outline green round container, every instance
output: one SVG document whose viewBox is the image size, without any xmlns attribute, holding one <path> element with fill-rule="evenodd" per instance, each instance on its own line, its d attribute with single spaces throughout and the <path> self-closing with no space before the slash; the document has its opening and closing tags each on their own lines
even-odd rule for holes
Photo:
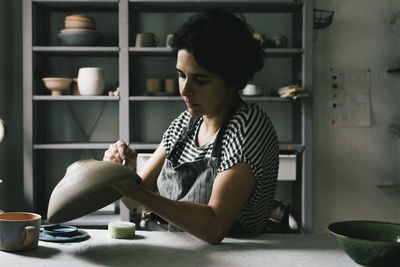
<svg viewBox="0 0 400 267">
<path fill-rule="evenodd" d="M 400 224 L 396 224 L 387 222 L 369 221 L 344 221 L 330 224 L 328 227 L 328 231 L 335 236 L 341 248 L 356 262 L 361 265 L 368 266 L 400 266 Z"/>
</svg>

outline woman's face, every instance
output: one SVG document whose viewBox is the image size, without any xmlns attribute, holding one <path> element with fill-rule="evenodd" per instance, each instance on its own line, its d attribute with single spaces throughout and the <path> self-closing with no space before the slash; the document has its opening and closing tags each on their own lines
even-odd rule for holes
<svg viewBox="0 0 400 267">
<path fill-rule="evenodd" d="M 176 68 L 177 68 L 179 79 L 179 85 L 180 93 L 187 106 L 189 112 L 193 117 L 205 116 L 212 117 L 217 116 L 223 111 L 230 107 L 229 103 L 232 103 L 232 100 L 235 95 L 233 89 L 227 87 L 224 81 L 217 75 L 206 70 L 199 66 L 190 52 L 182 49 L 178 51 Z"/>
</svg>

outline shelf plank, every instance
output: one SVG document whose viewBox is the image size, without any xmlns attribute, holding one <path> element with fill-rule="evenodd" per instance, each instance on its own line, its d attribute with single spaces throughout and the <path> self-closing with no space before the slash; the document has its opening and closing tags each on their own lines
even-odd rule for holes
<svg viewBox="0 0 400 267">
<path fill-rule="evenodd" d="M 386 185 L 378 185 L 378 188 L 380 188 L 387 192 L 400 192 L 400 184 L 388 184 Z"/>
<path fill-rule="evenodd" d="M 58 143 L 38 144 L 34 144 L 33 147 L 34 150 L 48 150 L 61 149 L 59 150 L 70 149 L 108 149 L 109 145 L 113 142 L 110 141 L 109 143 Z"/>
<path fill-rule="evenodd" d="M 59 55 L 93 55 L 97 56 L 98 55 L 102 55 L 117 56 L 120 50 L 120 47 L 104 46 L 49 46 L 33 46 L 32 50 L 36 53 L 44 54 Z"/>
<path fill-rule="evenodd" d="M 38 144 L 34 144 L 34 149 L 107 149 L 112 142 L 111 141 L 108 143 L 60 143 Z M 279 143 L 279 151 L 288 151 L 299 152 L 303 151 L 304 147 L 303 145 L 294 143 Z M 155 150 L 160 143 L 148 143 L 136 142 L 130 144 L 130 147 L 138 151 L 143 150 Z M 400 183 L 399 185 L 395 185 L 400 189 Z M 388 186 L 377 186 L 384 188 Z"/>
<path fill-rule="evenodd" d="M 128 98 L 131 101 L 182 101 L 182 98 L 179 96 L 132 96 Z M 242 96 L 243 99 L 247 101 L 262 102 L 288 102 L 291 100 L 288 98 L 275 97 L 267 96 Z"/>
<path fill-rule="evenodd" d="M 288 98 L 283 98 L 276 96 L 241 96 L 245 101 L 260 102 L 290 102 L 290 99 Z"/>
<path fill-rule="evenodd" d="M 292 143 L 280 143 L 279 146 L 279 150 L 281 151 L 290 152 L 294 152 L 298 153 L 303 151 L 304 149 L 304 145 L 300 144 Z M 146 150 L 144 151 L 154 150 L 158 147 L 159 143 L 141 143 L 135 142 L 130 144 L 130 147 L 135 150 L 140 152 Z"/>
<path fill-rule="evenodd" d="M 32 100 L 39 101 L 119 101 L 121 97 L 117 96 L 108 96 L 104 95 L 94 96 L 88 96 L 68 95 L 57 96 L 45 95 L 34 95 Z"/>
<path fill-rule="evenodd" d="M 139 56 L 175 56 L 173 49 L 168 47 L 129 47 L 129 52 Z"/>
<path fill-rule="evenodd" d="M 299 56 L 303 54 L 304 50 L 301 48 L 268 48 L 264 50 L 264 54 L 265 56 L 274 57 L 290 57 Z"/>
<path fill-rule="evenodd" d="M 205 2 L 195 1 L 164 1 L 142 0 L 130 0 L 131 8 L 134 12 L 200 12 L 205 11 L 211 8 L 222 8 L 230 12 L 258 12 L 281 13 L 291 13 L 299 10 L 303 3 L 296 3 L 292 1 L 276 1 L 254 2 L 236 3 L 229 1 Z"/>
<path fill-rule="evenodd" d="M 305 145 L 294 143 L 279 143 L 279 150 L 281 151 L 290 152 L 294 152 L 299 153 L 303 151 L 305 147 L 303 146 Z"/>
<path fill-rule="evenodd" d="M 128 52 L 135 54 L 135 55 L 146 56 L 175 56 L 173 49 L 168 47 L 130 47 Z M 268 48 L 264 50 L 264 54 L 265 56 L 274 57 L 292 57 L 302 55 L 304 51 L 302 48 Z"/>
<path fill-rule="evenodd" d="M 182 98 L 179 96 L 132 96 L 128 98 L 130 99 L 128 100 L 133 101 L 182 101 Z"/>
<path fill-rule="evenodd" d="M 41 8 L 45 8 L 51 11 L 59 11 L 80 12 L 86 11 L 95 12 L 118 12 L 118 4 L 119 0 L 32 0 L 33 4 Z"/>
<path fill-rule="evenodd" d="M 400 68 L 396 68 L 392 69 L 388 69 L 387 72 L 390 73 L 400 73 Z"/>
</svg>

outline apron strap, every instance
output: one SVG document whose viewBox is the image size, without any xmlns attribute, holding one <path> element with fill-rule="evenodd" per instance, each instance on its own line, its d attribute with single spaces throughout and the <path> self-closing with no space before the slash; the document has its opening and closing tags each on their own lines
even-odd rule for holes
<svg viewBox="0 0 400 267">
<path fill-rule="evenodd" d="M 227 120 L 225 120 L 218 133 L 213 145 L 212 153 L 212 157 L 219 157 L 221 151 L 223 136 L 228 125 L 231 120 L 236 112 L 244 102 L 239 96 L 238 99 L 238 100 L 232 108 L 229 115 Z"/>
<path fill-rule="evenodd" d="M 200 118 L 201 117 L 191 117 L 187 126 L 188 127 L 184 127 L 182 132 L 180 136 L 173 146 L 171 150 L 171 152 L 168 156 L 169 159 L 173 161 L 174 161 L 172 156 L 178 147 L 178 145 L 182 143 L 184 140 L 188 138 L 188 137 L 191 133 L 194 130 L 195 126 Z M 176 158 L 175 156 L 174 158 Z"/>
</svg>

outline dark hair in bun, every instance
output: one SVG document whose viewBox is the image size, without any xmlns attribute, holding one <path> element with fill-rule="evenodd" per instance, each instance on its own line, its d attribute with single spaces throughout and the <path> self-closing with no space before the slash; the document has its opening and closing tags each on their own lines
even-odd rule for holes
<svg viewBox="0 0 400 267">
<path fill-rule="evenodd" d="M 218 9 L 213 9 L 201 14 L 195 15 L 191 17 L 178 28 L 174 34 L 172 46 L 176 51 L 184 49 L 192 53 L 197 63 L 203 68 L 218 75 L 225 81 L 227 85 L 235 88 L 239 90 L 244 88 L 248 81 L 252 79 L 253 75 L 263 67 L 263 50 L 259 42 L 253 38 L 253 30 L 243 21 L 234 15 Z"/>
</svg>

